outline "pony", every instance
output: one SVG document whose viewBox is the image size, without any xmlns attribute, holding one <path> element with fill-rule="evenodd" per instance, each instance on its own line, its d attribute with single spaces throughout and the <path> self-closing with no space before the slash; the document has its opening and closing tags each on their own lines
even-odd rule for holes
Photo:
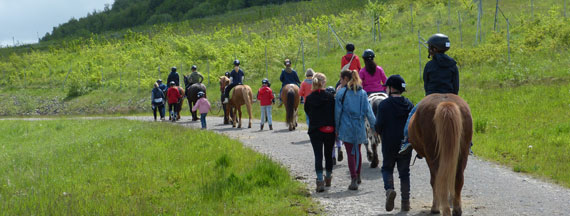
<svg viewBox="0 0 570 216">
<path fill-rule="evenodd" d="M 298 126 L 297 122 L 298 112 L 298 108 L 300 101 L 299 91 L 299 87 L 297 85 L 293 84 L 286 84 L 282 89 L 281 94 L 280 96 L 281 100 L 285 102 L 286 116 L 286 123 L 288 127 L 289 131 L 293 131 Z M 282 106 L 283 104 L 279 105 Z"/>
<path fill-rule="evenodd" d="M 230 83 L 230 79 L 228 77 L 224 76 L 220 76 L 219 78 L 220 90 L 221 93 L 220 102 L 222 105 L 222 109 L 224 113 L 223 124 L 230 124 L 230 119 L 227 114 L 226 107 L 228 107 L 228 105 L 227 104 L 223 104 L 223 96 L 226 85 L 227 87 Z M 231 108 L 229 113 L 231 118 L 235 117 L 232 115 Z"/>
<path fill-rule="evenodd" d="M 186 97 L 185 92 L 183 88 L 179 86 L 175 86 L 173 87 L 177 88 L 180 94 L 180 95 L 184 95 L 184 97 L 182 97 L 174 107 L 175 117 L 176 118 L 171 119 L 171 121 L 175 121 L 180 120 L 180 113 L 182 109 L 182 105 L 185 97 Z M 166 98 L 168 98 L 168 95 L 166 95 Z"/>
<path fill-rule="evenodd" d="M 468 104 L 460 97 L 454 94 L 431 94 L 424 98 L 418 106 L 417 111 L 412 117 L 408 126 L 409 132 L 409 140 L 419 156 L 425 158 L 430 170 L 431 179 L 430 183 L 432 187 L 433 194 L 432 213 L 438 213 L 441 211 L 443 216 L 451 215 L 449 201 L 451 198 L 453 209 L 453 215 L 461 215 L 461 192 L 464 182 L 464 169 L 466 168 L 470 145 L 473 134 L 472 116 Z"/>
<path fill-rule="evenodd" d="M 368 144 L 365 144 L 367 154 L 367 158 L 370 163 L 370 168 L 374 168 L 378 167 L 379 163 L 378 153 L 377 148 L 381 143 L 381 139 L 379 135 L 375 131 L 373 128 L 375 123 L 369 123 L 367 119 L 365 119 L 365 126 L 368 140 Z M 377 108 L 381 101 L 389 97 L 386 93 L 374 93 L 368 96 L 368 100 L 371 106 L 375 116 L 377 116 Z"/>
<path fill-rule="evenodd" d="M 192 115 L 192 121 L 196 121 L 198 120 L 197 113 L 192 111 L 193 106 L 195 105 L 198 99 L 197 94 L 197 93 L 201 91 L 205 93 L 206 93 L 206 86 L 201 83 L 196 83 L 190 86 L 189 86 L 186 92 L 186 96 L 188 101 L 190 111 Z"/>
<path fill-rule="evenodd" d="M 251 128 L 252 120 L 252 112 L 253 96 L 251 88 L 247 85 L 238 85 L 233 88 L 233 91 L 228 103 L 224 106 L 224 118 L 232 123 L 232 127 L 236 127 L 236 121 L 239 121 L 238 128 L 241 128 L 242 124 L 242 118 L 241 120 L 242 115 L 241 106 L 245 104 L 249 115 L 249 121 L 248 128 Z M 229 85 L 229 78 L 222 76 L 220 79 L 220 86 L 222 93 L 227 85 Z M 238 117 L 236 114 L 239 114 L 239 119 Z"/>
</svg>

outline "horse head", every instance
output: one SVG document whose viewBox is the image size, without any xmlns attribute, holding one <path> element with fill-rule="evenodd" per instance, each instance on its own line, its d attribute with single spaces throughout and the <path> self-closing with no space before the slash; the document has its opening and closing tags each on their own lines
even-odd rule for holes
<svg viewBox="0 0 570 216">
<path fill-rule="evenodd" d="M 220 76 L 219 78 L 220 90 L 222 92 L 224 91 L 225 87 L 229 85 L 230 83 L 230 81 L 228 77 L 224 76 Z"/>
</svg>

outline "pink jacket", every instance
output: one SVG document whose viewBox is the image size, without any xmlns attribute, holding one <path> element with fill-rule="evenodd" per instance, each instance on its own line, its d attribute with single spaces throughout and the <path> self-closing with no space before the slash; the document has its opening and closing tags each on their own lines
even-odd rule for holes
<svg viewBox="0 0 570 216">
<path fill-rule="evenodd" d="M 208 113 L 211 107 L 211 106 L 208 100 L 204 97 L 198 99 L 196 103 L 192 109 L 193 113 L 194 112 L 197 110 L 199 110 L 201 114 Z"/>
<path fill-rule="evenodd" d="M 300 96 L 305 98 L 310 94 L 312 93 L 312 79 L 305 79 L 302 83 L 300 88 L 299 93 Z"/>
<path fill-rule="evenodd" d="M 386 87 L 382 85 L 386 83 L 387 78 L 383 70 L 380 66 L 377 66 L 374 75 L 371 75 L 367 72 L 365 67 L 363 68 L 359 71 L 359 75 L 362 81 L 363 91 L 364 89 L 367 93 L 369 92 L 373 92 L 386 91 Z"/>
</svg>

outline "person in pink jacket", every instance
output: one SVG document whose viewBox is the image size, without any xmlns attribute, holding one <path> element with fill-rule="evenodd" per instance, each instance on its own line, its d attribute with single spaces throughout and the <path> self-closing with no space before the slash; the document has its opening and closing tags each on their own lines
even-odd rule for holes
<svg viewBox="0 0 570 216">
<path fill-rule="evenodd" d="M 359 76 L 361 79 L 363 88 L 367 93 L 369 95 L 373 93 L 383 92 L 387 91 L 385 85 L 387 78 L 382 68 L 376 64 L 374 60 L 375 54 L 371 49 L 366 49 L 363 54 L 362 59 L 363 57 L 366 66 L 359 71 Z"/>
<path fill-rule="evenodd" d="M 206 117 L 211 107 L 210 103 L 209 102 L 205 96 L 205 92 L 201 91 L 197 93 L 198 98 L 199 98 L 196 103 L 192 109 L 193 113 L 194 112 L 198 109 L 201 115 L 200 121 L 201 120 L 202 129 L 206 129 L 207 128 L 206 123 Z"/>
<path fill-rule="evenodd" d="M 301 98 L 301 103 L 304 103 L 304 100 L 306 100 L 306 97 L 312 93 L 313 77 L 314 73 L 313 69 L 309 68 L 306 72 L 305 74 L 306 78 L 302 83 L 299 92 L 299 94 Z M 309 126 L 309 119 L 307 114 L 305 112 L 307 126 L 308 124 Z"/>
</svg>

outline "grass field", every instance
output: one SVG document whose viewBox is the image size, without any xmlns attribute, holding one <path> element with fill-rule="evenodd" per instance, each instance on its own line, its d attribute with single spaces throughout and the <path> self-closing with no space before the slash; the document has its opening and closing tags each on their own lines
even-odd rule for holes
<svg viewBox="0 0 570 216">
<path fill-rule="evenodd" d="M 307 197 L 308 193 L 302 184 L 291 179 L 286 169 L 234 141 L 211 132 L 195 130 L 164 123 L 148 123 L 124 120 L 72 120 L 24 121 L 6 120 L 0 122 L 0 134 L 2 154 L 0 154 L 0 203 L 1 215 L 213 215 L 241 214 L 246 215 L 301 215 L 319 211 L 317 206 Z"/>
</svg>

